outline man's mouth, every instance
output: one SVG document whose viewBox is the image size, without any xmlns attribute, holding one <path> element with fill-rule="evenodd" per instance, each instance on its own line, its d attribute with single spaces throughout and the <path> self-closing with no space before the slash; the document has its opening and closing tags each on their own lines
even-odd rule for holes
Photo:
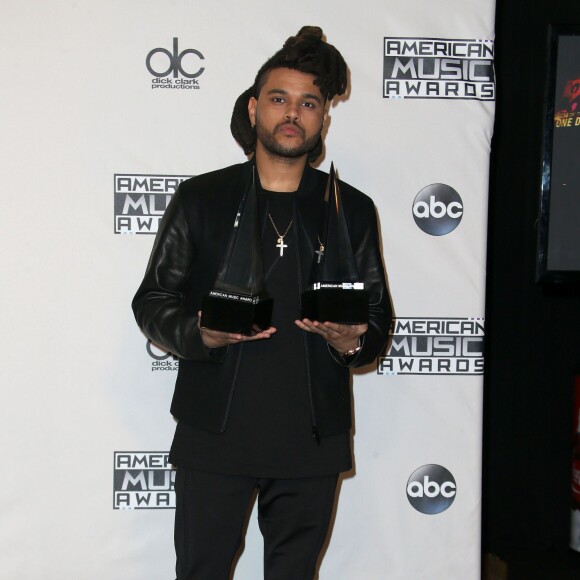
<svg viewBox="0 0 580 580">
<path fill-rule="evenodd" d="M 278 126 L 277 131 L 287 136 L 303 136 L 304 132 L 302 128 L 297 125 L 293 123 L 285 123 Z"/>
</svg>

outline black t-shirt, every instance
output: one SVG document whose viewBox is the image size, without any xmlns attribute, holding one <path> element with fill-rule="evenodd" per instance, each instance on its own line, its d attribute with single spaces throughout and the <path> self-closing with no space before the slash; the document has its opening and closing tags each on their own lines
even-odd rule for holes
<svg viewBox="0 0 580 580">
<path fill-rule="evenodd" d="M 294 193 L 259 191 L 259 203 L 267 206 L 266 223 L 261 225 L 267 291 L 273 298 L 272 324 L 278 331 L 269 339 L 243 343 L 242 355 L 226 430 L 217 434 L 197 429 L 182 423 L 178 423 L 169 458 L 176 465 L 217 473 L 260 477 L 283 478 L 323 476 L 348 470 L 351 466 L 350 433 L 345 433 L 323 438 L 319 442 L 313 437 L 311 407 L 308 389 L 304 339 L 303 333 L 294 322 L 300 316 L 300 299 L 298 281 L 298 256 L 295 237 L 296 228 L 292 222 Z M 284 239 L 285 249 L 278 246 L 278 237 L 269 215 Z"/>
</svg>

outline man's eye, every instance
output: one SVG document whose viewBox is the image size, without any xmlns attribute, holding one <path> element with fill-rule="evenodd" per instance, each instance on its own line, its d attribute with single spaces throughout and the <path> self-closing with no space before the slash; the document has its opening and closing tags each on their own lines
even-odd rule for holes
<svg viewBox="0 0 580 580">
<path fill-rule="evenodd" d="M 273 97 L 272 101 L 276 103 L 280 103 L 284 102 L 284 99 L 281 97 Z"/>
<path fill-rule="evenodd" d="M 311 102 L 304 102 L 303 105 L 304 107 L 309 108 L 315 108 L 315 104 Z"/>
</svg>

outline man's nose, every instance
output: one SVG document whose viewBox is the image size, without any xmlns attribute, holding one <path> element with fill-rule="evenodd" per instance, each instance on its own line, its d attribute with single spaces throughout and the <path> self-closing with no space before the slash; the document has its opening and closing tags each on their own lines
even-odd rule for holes
<svg viewBox="0 0 580 580">
<path fill-rule="evenodd" d="M 298 106 L 294 104 L 290 103 L 289 103 L 286 109 L 285 114 L 285 118 L 291 121 L 298 121 L 300 118 L 300 112 Z"/>
</svg>

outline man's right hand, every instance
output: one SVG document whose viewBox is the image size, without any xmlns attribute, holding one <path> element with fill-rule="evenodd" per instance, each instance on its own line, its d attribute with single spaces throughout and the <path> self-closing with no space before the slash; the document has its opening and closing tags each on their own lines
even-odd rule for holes
<svg viewBox="0 0 580 580">
<path fill-rule="evenodd" d="M 266 339 L 270 338 L 272 334 L 276 332 L 276 328 L 272 327 L 258 332 L 250 336 L 237 333 L 232 333 L 214 330 L 200 326 L 201 315 L 201 310 L 198 313 L 198 325 L 203 343 L 208 348 L 217 348 L 243 342 Z"/>
</svg>

